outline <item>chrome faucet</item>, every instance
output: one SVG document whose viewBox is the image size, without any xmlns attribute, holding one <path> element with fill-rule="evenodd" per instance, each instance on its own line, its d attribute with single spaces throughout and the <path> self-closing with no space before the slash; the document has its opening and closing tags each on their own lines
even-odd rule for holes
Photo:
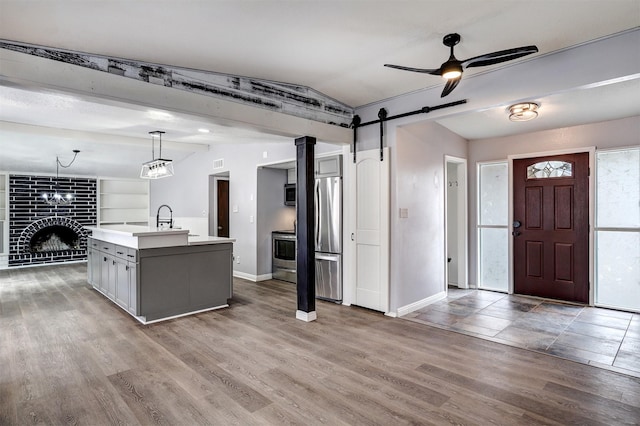
<svg viewBox="0 0 640 426">
<path fill-rule="evenodd" d="M 173 225 L 172 210 L 168 205 L 164 204 L 158 207 L 156 218 L 156 228 L 160 228 L 161 224 L 168 224 L 169 228 L 173 228 Z M 160 216 L 160 210 L 164 207 L 165 207 L 169 209 L 170 213 L 170 218 L 165 218 L 161 219 Z"/>
</svg>

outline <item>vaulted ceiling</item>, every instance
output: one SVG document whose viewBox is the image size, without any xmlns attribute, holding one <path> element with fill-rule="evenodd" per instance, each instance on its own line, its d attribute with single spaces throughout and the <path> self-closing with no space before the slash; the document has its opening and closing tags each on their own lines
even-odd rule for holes
<svg viewBox="0 0 640 426">
<path fill-rule="evenodd" d="M 535 126 L 561 127 L 640 114 L 640 50 L 636 44 L 625 51 L 631 65 L 613 79 L 605 70 L 617 67 L 595 53 L 589 66 L 571 72 L 595 75 L 584 87 L 547 84 L 566 76 L 566 66 L 554 69 L 554 63 L 566 63 L 580 46 L 624 32 L 637 32 L 640 25 L 640 0 L 595 1 L 567 0 L 537 2 L 453 0 L 388 1 L 346 0 L 334 1 L 238 0 L 200 1 L 5 1 L 0 1 L 0 39 L 121 58 L 298 84 L 310 87 L 354 108 L 418 91 L 425 94 L 425 105 L 437 103 L 444 82 L 438 77 L 384 68 L 384 62 L 423 68 L 437 68 L 450 55 L 441 38 L 452 31 L 463 37 L 455 52 L 459 59 L 524 45 L 538 45 L 539 53 L 512 62 L 483 68 L 468 69 L 459 87 L 443 101 L 459 99 L 456 95 L 472 100 L 469 108 L 436 117 L 440 123 L 470 140 L 536 130 L 534 126 L 506 128 L 504 107 L 524 95 L 554 106 L 552 119 Z M 0 58 L 0 170 L 52 172 L 56 163 L 51 158 L 76 148 L 86 151 L 85 166 L 95 174 L 128 175 L 122 151 L 133 164 L 149 158 L 147 132 L 161 128 L 167 131 L 167 148 L 173 157 L 188 156 L 214 143 L 292 140 L 286 132 L 265 132 L 244 123 L 219 122 L 210 114 L 200 115 L 99 96 L 66 92 L 49 79 L 44 66 L 37 81 L 22 79 L 13 71 L 6 73 L 8 56 Z M 541 78 L 521 81 L 511 72 L 525 65 Z M 197 133 L 197 128 L 210 128 L 209 134 Z"/>
</svg>

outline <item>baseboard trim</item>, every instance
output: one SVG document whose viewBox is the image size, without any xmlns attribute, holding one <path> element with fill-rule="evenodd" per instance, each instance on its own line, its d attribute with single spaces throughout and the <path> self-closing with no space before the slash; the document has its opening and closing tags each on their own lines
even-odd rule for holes
<svg viewBox="0 0 640 426">
<path fill-rule="evenodd" d="M 269 274 L 255 275 L 233 270 L 233 275 L 234 277 L 243 279 L 254 282 L 258 282 L 272 279 L 272 274 Z"/>
<path fill-rule="evenodd" d="M 443 291 L 424 299 L 415 302 L 397 309 L 397 316 L 400 317 L 427 306 L 431 304 L 446 298 L 446 291 Z"/>
</svg>

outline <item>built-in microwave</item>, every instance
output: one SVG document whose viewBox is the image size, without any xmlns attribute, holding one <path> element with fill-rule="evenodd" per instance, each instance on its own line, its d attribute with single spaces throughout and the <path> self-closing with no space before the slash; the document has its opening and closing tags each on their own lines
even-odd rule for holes
<svg viewBox="0 0 640 426">
<path fill-rule="evenodd" d="M 295 206 L 296 204 L 296 185 L 294 184 L 286 184 L 284 187 L 284 204 L 287 206 Z"/>
</svg>

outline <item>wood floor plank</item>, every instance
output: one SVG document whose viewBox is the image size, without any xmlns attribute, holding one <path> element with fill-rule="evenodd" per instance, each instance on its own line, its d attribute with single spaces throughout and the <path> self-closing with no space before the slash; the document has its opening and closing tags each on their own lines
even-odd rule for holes
<svg viewBox="0 0 640 426">
<path fill-rule="evenodd" d="M 640 379 L 631 376 L 391 317 L 365 309 L 317 301 L 318 320 L 309 324 L 295 319 L 296 302 L 295 285 L 277 281 L 254 283 L 234 278 L 234 296 L 228 308 L 145 326 L 87 285 L 85 264 L 0 271 L 0 424 L 14 425 L 35 424 L 168 424 L 172 425 L 203 424 L 246 425 L 448 424 L 471 425 L 500 424 L 637 424 L 640 411 Z"/>
<path fill-rule="evenodd" d="M 213 384 L 221 389 L 233 399 L 250 412 L 253 412 L 272 403 L 269 399 L 260 393 L 249 387 L 216 365 L 208 362 L 207 358 L 196 352 L 192 352 L 187 354 L 182 354 L 181 359 L 203 377 Z"/>
</svg>

